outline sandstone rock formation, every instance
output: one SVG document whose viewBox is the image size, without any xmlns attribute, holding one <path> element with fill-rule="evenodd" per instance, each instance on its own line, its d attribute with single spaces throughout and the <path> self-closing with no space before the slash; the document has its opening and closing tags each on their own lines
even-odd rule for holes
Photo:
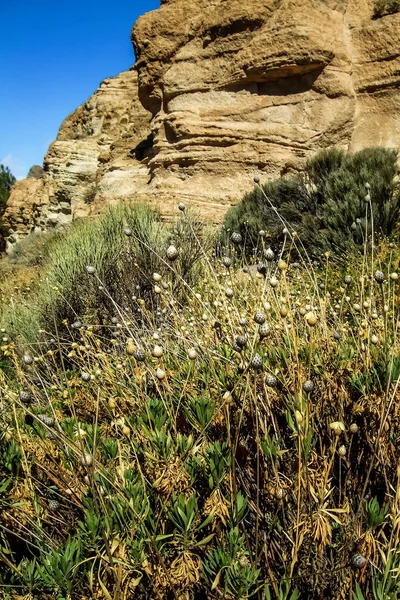
<svg viewBox="0 0 400 600">
<path fill-rule="evenodd" d="M 264 179 L 300 169 L 306 159 L 324 147 L 337 146 L 353 151 L 369 146 L 400 147 L 400 13 L 373 20 L 373 0 L 162 0 L 160 8 L 139 18 L 133 29 L 132 38 L 137 58 L 135 69 L 105 82 L 89 101 L 67 118 L 45 159 L 45 178 L 33 189 L 25 189 L 23 181 L 17 184 L 10 198 L 7 219 L 13 227 L 19 215 L 24 218 L 20 200 L 22 191 L 26 202 L 34 204 L 39 216 L 28 221 L 27 228 L 57 225 L 87 214 L 94 214 L 112 201 L 147 199 L 159 207 L 166 216 L 174 214 L 176 203 L 182 200 L 199 208 L 204 216 L 214 221 L 221 220 L 226 209 L 252 187 L 252 177 L 257 173 Z"/>
<path fill-rule="evenodd" d="M 148 182 L 148 171 L 145 165 L 148 142 L 150 115 L 139 102 L 137 92 L 137 74 L 135 70 L 120 73 L 116 78 L 106 79 L 88 101 L 69 115 L 60 128 L 56 141 L 51 144 L 44 161 L 44 170 L 42 179 L 29 177 L 16 183 L 9 198 L 4 218 L 5 224 L 11 228 L 11 234 L 7 240 L 9 247 L 30 232 L 66 227 L 73 219 L 95 214 L 109 204 L 123 200 L 137 199 Z"/>
</svg>

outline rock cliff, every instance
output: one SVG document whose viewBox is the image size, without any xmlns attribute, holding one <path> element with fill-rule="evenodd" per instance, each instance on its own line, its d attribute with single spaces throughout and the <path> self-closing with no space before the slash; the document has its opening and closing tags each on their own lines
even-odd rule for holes
<svg viewBox="0 0 400 600">
<path fill-rule="evenodd" d="M 220 220 L 228 206 L 238 201 L 243 193 L 251 188 L 253 175 L 258 174 L 265 178 L 298 170 L 309 156 L 326 147 L 337 146 L 353 151 L 369 146 L 400 147 L 400 13 L 373 19 L 373 0 L 163 0 L 159 9 L 141 16 L 133 27 L 132 40 L 137 58 L 135 69 L 105 82 L 89 101 L 67 118 L 44 160 L 45 177 L 39 182 L 18 182 L 10 198 L 6 218 L 13 229 L 58 225 L 87 214 L 94 214 L 107 204 L 120 199 L 137 200 L 145 198 L 157 205 L 167 217 L 171 215 L 177 202 L 182 200 L 199 208 L 205 217 L 215 221 Z M 26 217 L 31 204 L 36 212 L 35 219 Z M 27 207 L 21 209 L 21 193 Z"/>
</svg>

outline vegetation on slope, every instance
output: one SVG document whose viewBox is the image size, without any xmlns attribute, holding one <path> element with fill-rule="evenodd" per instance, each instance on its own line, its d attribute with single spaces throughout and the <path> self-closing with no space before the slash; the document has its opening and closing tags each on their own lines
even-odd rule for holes
<svg viewBox="0 0 400 600">
<path fill-rule="evenodd" d="M 48 313 L 32 298 L 25 309 L 15 306 L 4 312 L 0 394 L 1 439 L 0 444 L 0 583 L 7 594 L 42 599 L 122 598 L 331 599 L 380 600 L 399 597 L 400 485 L 398 472 L 400 375 L 398 264 L 399 248 L 385 239 L 378 245 L 374 231 L 365 236 L 363 254 L 325 255 L 318 265 L 311 263 L 290 223 L 278 254 L 267 247 L 263 236 L 251 263 L 261 262 L 259 272 L 245 261 L 245 239 L 235 230 L 217 259 L 204 229 L 183 209 L 176 226 L 163 226 L 150 210 L 118 207 L 97 221 L 80 225 L 55 246 L 40 289 Z M 26 338 L 21 314 L 33 314 L 32 333 Z"/>
<path fill-rule="evenodd" d="M 373 227 L 377 234 L 389 235 L 400 218 L 400 188 L 398 176 L 397 151 L 376 148 L 363 150 L 353 155 L 347 155 L 342 150 L 333 149 L 322 152 L 306 163 L 304 171 L 301 175 L 278 179 L 262 186 L 258 185 L 227 213 L 224 224 L 226 230 L 241 232 L 247 249 L 251 251 L 256 247 L 260 230 L 266 230 L 271 246 L 278 248 L 284 242 L 285 236 L 283 221 L 287 221 L 296 231 L 307 250 L 317 256 L 328 250 L 339 252 L 364 247 L 365 233 L 370 236 Z"/>
<path fill-rule="evenodd" d="M 3 164 L 0 164 L 0 252 L 4 251 L 4 244 L 3 240 L 5 232 L 2 222 L 2 216 L 5 210 L 6 205 L 11 189 L 17 179 L 15 178 L 12 174 L 9 168 L 4 166 Z"/>
</svg>

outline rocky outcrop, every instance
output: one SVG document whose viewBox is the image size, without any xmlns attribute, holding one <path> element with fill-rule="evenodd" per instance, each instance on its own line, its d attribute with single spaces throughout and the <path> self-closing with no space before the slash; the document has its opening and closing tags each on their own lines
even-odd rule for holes
<svg viewBox="0 0 400 600">
<path fill-rule="evenodd" d="M 16 183 L 9 198 L 4 218 L 5 224 L 13 230 L 7 240 L 8 248 L 30 232 L 66 227 L 75 218 L 95 215 L 106 206 L 120 200 L 134 201 L 140 199 L 148 182 L 147 158 L 150 135 L 149 121 L 151 116 L 138 100 L 137 89 L 137 74 L 135 69 L 105 80 L 87 102 L 74 111 L 62 124 L 55 142 L 51 144 L 45 159 L 42 179 L 29 177 Z"/>
<path fill-rule="evenodd" d="M 30 223 L 30 227 L 48 227 L 103 210 L 104 206 L 121 198 L 134 201 L 146 199 L 159 207 L 166 216 L 174 215 L 177 202 L 184 201 L 198 208 L 211 221 L 221 220 L 226 209 L 252 187 L 252 178 L 256 173 L 264 179 L 300 170 L 306 159 L 321 149 L 335 145 L 353 152 L 367 146 L 400 147 L 400 13 L 373 20 L 373 0 L 163 0 L 159 9 L 141 16 L 133 28 L 132 38 L 137 58 L 135 69 L 105 82 L 89 101 L 67 118 L 44 160 L 45 176 L 34 195 L 40 216 Z M 10 197 L 7 219 L 13 225 L 18 190 L 17 186 Z"/>
</svg>

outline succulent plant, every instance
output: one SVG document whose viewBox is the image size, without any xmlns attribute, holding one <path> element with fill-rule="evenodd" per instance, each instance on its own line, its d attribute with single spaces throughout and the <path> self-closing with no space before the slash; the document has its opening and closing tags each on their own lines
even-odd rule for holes
<svg viewBox="0 0 400 600">
<path fill-rule="evenodd" d="M 360 570 L 365 566 L 367 561 L 365 557 L 362 555 L 357 553 L 352 556 L 350 562 L 351 566 L 355 569 Z"/>
<path fill-rule="evenodd" d="M 32 395 L 30 391 L 28 390 L 21 390 L 19 394 L 20 400 L 25 404 L 27 404 L 31 403 L 32 399 Z"/>
<path fill-rule="evenodd" d="M 273 375 L 272 374 L 268 374 L 265 379 L 265 384 L 269 387 L 275 388 L 277 386 L 278 382 L 277 378 Z"/>
<path fill-rule="evenodd" d="M 270 332 L 270 328 L 269 324 L 265 323 L 264 323 L 260 325 L 258 331 L 261 339 L 265 338 Z"/>
<path fill-rule="evenodd" d="M 254 316 L 254 320 L 256 324 L 262 325 L 265 323 L 266 319 L 265 314 L 261 312 L 256 312 Z"/>
<path fill-rule="evenodd" d="M 310 380 L 304 382 L 302 387 L 304 392 L 309 393 L 313 391 L 314 387 L 314 383 Z"/>
<path fill-rule="evenodd" d="M 179 254 L 177 249 L 174 245 L 170 245 L 167 249 L 166 254 L 167 258 L 171 261 L 175 261 L 178 257 Z"/>
<path fill-rule="evenodd" d="M 385 281 L 385 276 L 383 272 L 379 270 L 377 270 L 374 275 L 375 280 L 379 283 L 381 284 L 382 283 Z"/>
<path fill-rule="evenodd" d="M 258 354 L 254 354 L 254 355 L 251 361 L 251 367 L 255 370 L 261 370 L 263 367 L 263 361 L 262 357 Z"/>
<path fill-rule="evenodd" d="M 139 348 L 136 348 L 133 352 L 133 354 L 132 354 L 135 359 L 140 362 L 140 361 L 144 361 L 146 359 L 146 355 L 145 351 Z"/>
<path fill-rule="evenodd" d="M 236 245 L 237 245 L 241 244 L 242 240 L 242 238 L 241 234 L 237 232 L 233 232 L 230 238 L 232 243 Z"/>
</svg>

